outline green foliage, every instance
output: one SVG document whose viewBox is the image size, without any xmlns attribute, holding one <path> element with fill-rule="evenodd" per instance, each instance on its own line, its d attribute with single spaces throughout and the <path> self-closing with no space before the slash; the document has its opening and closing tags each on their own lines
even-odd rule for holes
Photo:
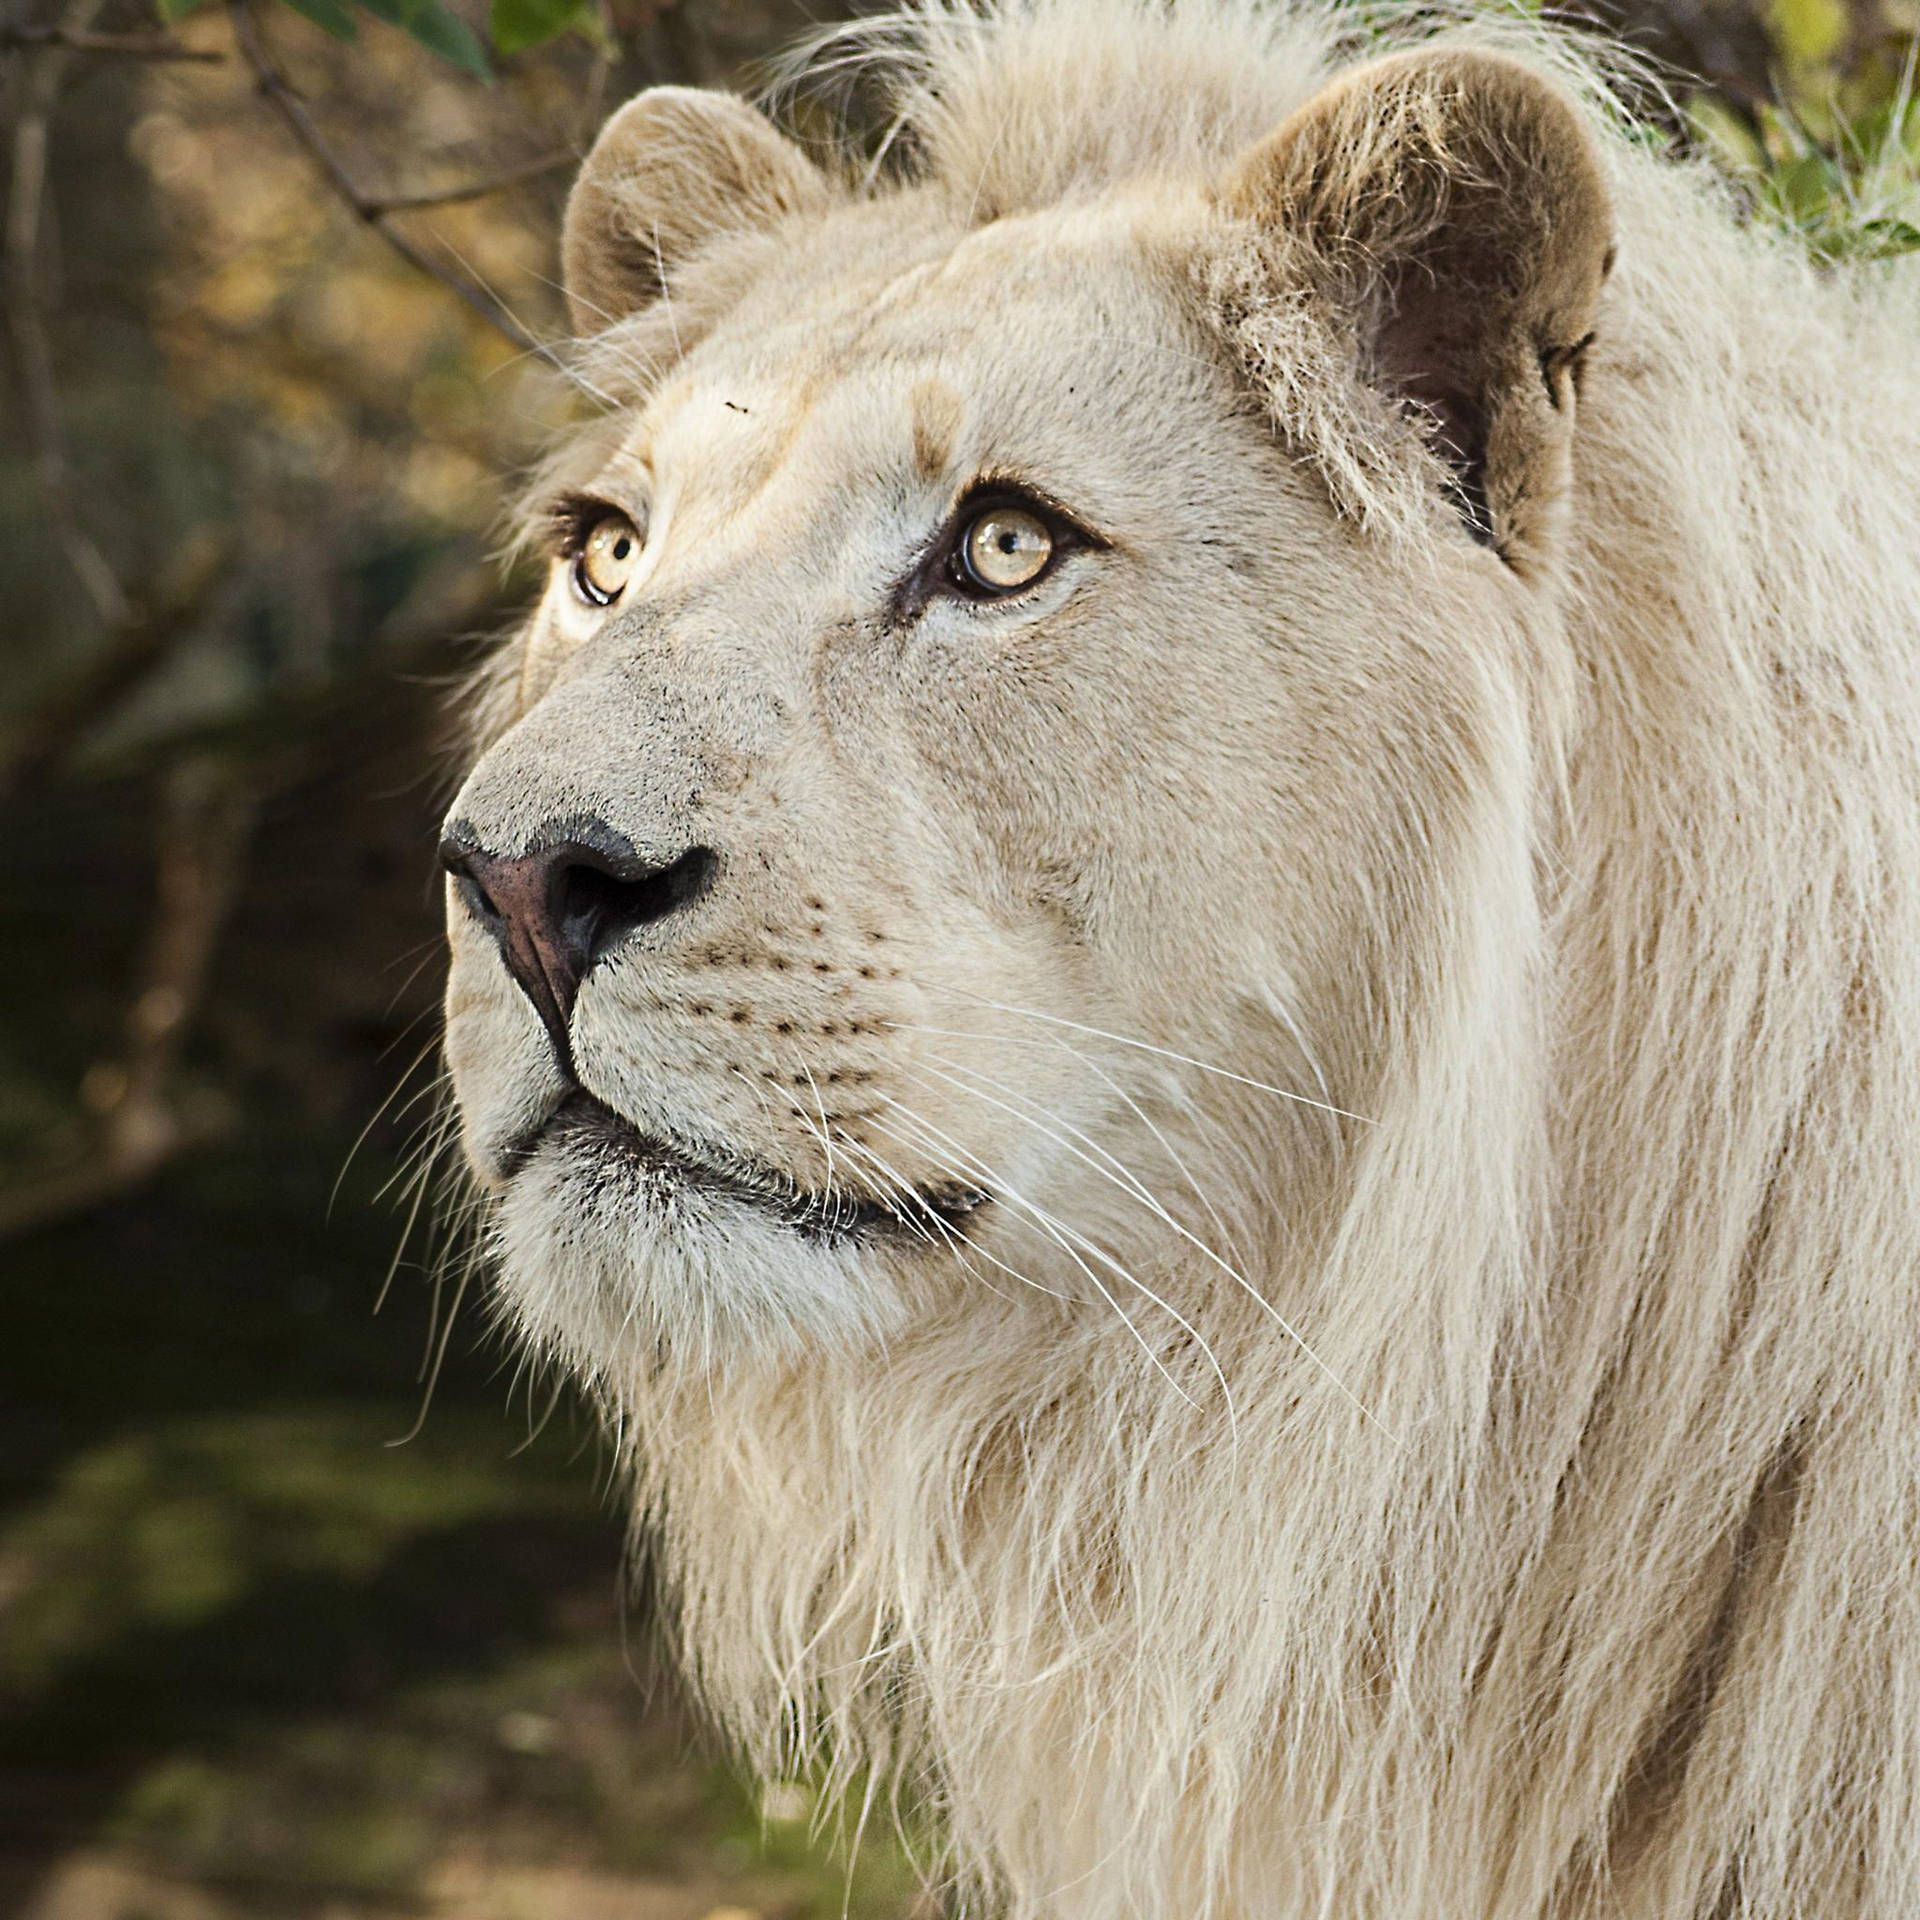
<svg viewBox="0 0 1920 1920">
<path fill-rule="evenodd" d="M 571 29 L 589 27 L 595 22 L 588 0 L 491 0 L 490 31 L 494 46 L 503 56 L 518 53 L 549 42 Z"/>
<path fill-rule="evenodd" d="M 373 16 L 406 32 L 423 46 L 466 71 L 483 78 L 490 73 L 485 52 L 472 30 L 439 0 L 360 0 L 360 4 Z"/>
<path fill-rule="evenodd" d="M 346 0 L 285 0 L 295 11 L 336 38 L 351 42 L 356 36 L 357 30 L 352 11 Z"/>
<path fill-rule="evenodd" d="M 350 43 L 357 39 L 356 5 L 375 18 L 401 30 L 430 51 L 479 79 L 491 77 L 487 53 L 476 33 L 441 0 L 283 0 L 285 4 L 336 39 Z M 605 29 L 590 0 L 491 0 L 488 31 L 494 50 L 506 57 L 538 48 L 573 30 L 599 41 Z M 161 23 L 172 26 L 207 4 L 207 0 L 154 0 Z"/>
<path fill-rule="evenodd" d="M 400 29 L 428 50 L 478 78 L 491 75 L 486 52 L 473 30 L 440 0 L 357 0 L 357 4 L 376 19 Z M 284 0 L 285 4 L 336 39 L 349 43 L 357 40 L 356 0 Z M 154 0 L 162 23 L 170 26 L 202 7 L 208 0 Z M 517 44 L 531 45 L 552 35 L 540 34 Z M 502 52 L 516 50 L 495 35 Z"/>
<path fill-rule="evenodd" d="M 1797 234 L 1823 260 L 1873 259 L 1920 251 L 1920 110 L 1910 65 L 1884 97 L 1848 115 L 1828 96 L 1824 102 L 1763 103 L 1744 115 L 1716 96 L 1698 95 L 1688 108 L 1693 131 L 1702 144 L 1747 185 L 1760 212 Z"/>
<path fill-rule="evenodd" d="M 1772 43 L 1790 68 L 1804 69 L 1828 64 L 1840 54 L 1850 36 L 1851 22 L 1844 0 L 1768 0 L 1765 13 Z"/>
</svg>

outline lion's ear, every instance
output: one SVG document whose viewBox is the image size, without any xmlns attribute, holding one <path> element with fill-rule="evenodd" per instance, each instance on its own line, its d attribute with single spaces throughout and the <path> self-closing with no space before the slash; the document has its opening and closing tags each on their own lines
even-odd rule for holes
<svg viewBox="0 0 1920 1920">
<path fill-rule="evenodd" d="M 665 85 L 643 92 L 610 117 L 582 167 L 567 204 L 562 246 L 564 280 L 575 332 L 592 334 L 661 297 L 666 275 L 716 237 L 761 229 L 784 217 L 826 206 L 830 191 L 825 174 L 759 112 L 735 95 Z"/>
<path fill-rule="evenodd" d="M 1576 380 L 1613 250 L 1610 200 L 1597 153 L 1576 109 L 1558 88 L 1512 58 L 1453 49 L 1391 56 L 1359 69 L 1313 98 L 1238 163 L 1221 196 L 1228 212 L 1259 227 L 1291 275 L 1302 275 L 1355 345 L 1362 377 L 1417 407 L 1453 477 L 1452 491 L 1471 528 L 1511 559 L 1539 540 L 1566 482 Z"/>
</svg>

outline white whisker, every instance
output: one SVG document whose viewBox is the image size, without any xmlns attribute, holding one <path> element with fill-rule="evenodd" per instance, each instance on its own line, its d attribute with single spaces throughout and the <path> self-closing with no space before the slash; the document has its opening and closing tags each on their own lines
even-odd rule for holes
<svg viewBox="0 0 1920 1920">
<path fill-rule="evenodd" d="M 803 1070 L 819 1111 L 820 1120 L 819 1135 L 825 1156 L 824 1182 L 830 1194 L 834 1186 L 834 1154 L 832 1137 L 832 1124 L 827 1114 L 825 1104 L 811 1069 L 803 1063 Z"/>
<path fill-rule="evenodd" d="M 1243 1274 L 1184 1225 L 1130 1172 L 1078 1129 L 1056 1116 L 1050 1116 L 1066 1135 L 990 1094 L 968 1086 L 937 1066 L 924 1069 L 957 1090 L 971 1095 L 1034 1128 L 1146 1206 L 1161 1221 L 1242 1289 L 1325 1377 L 1372 1425 L 1388 1431 L 1296 1328 Z M 1091 1153 L 1073 1144 L 1066 1134 L 1085 1142 Z M 1100 1163 L 1104 1158 L 1117 1172 Z"/>
<path fill-rule="evenodd" d="M 954 1252 L 981 1283 L 1001 1298 L 1007 1297 L 973 1268 L 970 1256 L 977 1256 L 1019 1284 L 1055 1300 L 1071 1304 L 1071 1297 L 1026 1275 L 977 1242 L 963 1230 L 945 1221 L 937 1221 L 951 1242 Z M 942 1171 L 976 1185 L 977 1176 L 959 1168 L 933 1150 L 924 1139 L 914 1139 L 876 1118 L 870 1123 L 891 1138 L 926 1155 Z M 920 1118 L 907 1108 L 899 1107 L 901 1113 L 916 1121 Z"/>
<path fill-rule="evenodd" d="M 950 987 L 943 990 L 992 1010 L 1053 1025 L 1177 1062 L 1208 1074 L 1267 1093 L 1292 1103 L 1366 1125 L 1376 1124 L 1366 1115 L 1210 1063 L 1172 1049 L 1051 1014 L 994 1001 Z"/>
<path fill-rule="evenodd" d="M 341 1188 L 361 1147 L 404 1090 L 412 1077 L 442 1043 L 437 1036 L 424 1045 L 397 1078 L 394 1086 L 362 1128 L 349 1148 L 329 1193 L 324 1217 L 330 1220 Z M 431 1092 L 437 1085 L 450 1084 L 451 1076 L 443 1071 L 432 1076 L 425 1091 Z M 420 1096 L 417 1092 L 395 1116 L 396 1121 L 412 1108 Z"/>
<path fill-rule="evenodd" d="M 1182 1388 L 1114 1296 L 1081 1255 L 1096 1259 L 1173 1319 L 1204 1353 L 1222 1390 L 1231 1426 L 1237 1430 L 1237 1416 L 1229 1384 L 1210 1344 L 1180 1311 L 1137 1278 L 1108 1251 L 1011 1186 L 1005 1179 L 982 1166 L 974 1182 L 1013 1206 L 1066 1253 L 1123 1322 L 1152 1365 L 1181 1399 L 1197 1410 L 1199 1404 Z M 943 1140 L 969 1160 L 975 1159 L 934 1125 L 884 1094 L 885 1102 Z"/>
</svg>

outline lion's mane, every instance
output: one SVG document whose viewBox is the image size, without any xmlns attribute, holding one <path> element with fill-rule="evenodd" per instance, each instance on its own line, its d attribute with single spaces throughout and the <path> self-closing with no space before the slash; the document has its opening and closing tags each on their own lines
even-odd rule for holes
<svg viewBox="0 0 1920 1920">
<path fill-rule="evenodd" d="M 1436 990 L 1390 1032 L 1379 1103 L 1357 1135 L 1298 1316 L 1314 1330 L 1311 1359 L 1254 1303 L 1223 1289 L 1205 1330 L 1236 1403 L 1231 1436 L 1143 1365 L 1112 1363 L 1125 1333 L 1062 1319 L 1056 1342 L 980 1367 L 953 1323 L 787 1374 L 609 1383 L 685 1664 L 724 1725 L 772 1773 L 827 1762 L 860 1810 L 896 1786 L 939 1803 L 961 1900 L 1007 1916 L 1329 1915 L 1329 1920 L 1524 1920 L 1606 1914 L 1653 1920 L 1885 1920 L 1920 1911 L 1920 518 L 1920 337 L 1911 272 L 1830 273 L 1748 224 L 1708 173 L 1652 152 L 1584 55 L 1551 31 L 1465 22 L 1440 31 L 1547 65 L 1585 105 L 1618 209 L 1619 255 L 1582 400 L 1565 661 L 1540 663 L 1545 735 L 1506 741 L 1528 803 L 1435 850 L 1451 911 L 1410 964 Z M 1394 28 L 1235 0 L 1013 0 L 868 23 L 812 58 L 812 76 L 892 89 L 892 154 L 997 212 L 1061 203 L 1110 181 L 1225 162 Z M 1417 540 L 1419 523 L 1358 460 L 1343 483 L 1385 539 Z M 1229 1206 L 1245 1165 L 1226 1150 L 1200 1169 Z M 1229 302 L 1230 270 L 1197 293 Z"/>
</svg>

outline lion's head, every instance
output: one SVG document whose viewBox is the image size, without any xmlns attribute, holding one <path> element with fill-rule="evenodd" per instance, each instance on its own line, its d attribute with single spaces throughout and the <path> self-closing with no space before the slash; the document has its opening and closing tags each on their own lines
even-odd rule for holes
<svg viewBox="0 0 1920 1920">
<path fill-rule="evenodd" d="M 512 726 L 490 746 L 448 816 L 454 970 L 448 1037 L 475 1170 L 500 1193 L 509 1282 L 594 1367 L 778 1355 L 896 1332 L 917 1314 L 961 1312 L 995 1273 L 1139 1316 L 1167 1231 L 1201 1231 L 1171 1137 L 1272 1093 L 1226 1193 L 1246 1236 L 1309 1218 L 1449 935 L 1459 863 L 1524 804 L 1528 659 L 1555 618 L 1554 525 L 1574 416 L 1573 384 L 1611 239 L 1597 168 L 1572 110 L 1525 68 L 1482 54 L 1388 59 L 1269 128 L 1210 128 L 1185 169 L 1082 180 L 979 178 L 935 151 L 905 188 L 858 192 L 733 98 L 665 88 L 639 97 L 608 125 L 574 193 L 565 241 L 570 290 L 616 411 L 535 511 L 552 551 L 548 592 L 522 643 Z M 1277 436 L 1274 356 L 1305 347 L 1323 391 Z M 1161 1067 L 1185 1057 L 1217 1066 L 1169 1110 Z M 1410 523 L 1369 535 L 1357 472 Z"/>
<path fill-rule="evenodd" d="M 449 1057 L 511 1323 L 590 1382 L 614 1417 L 689 1668 L 762 1765 L 872 1766 L 940 1799 L 958 1860 L 1015 1916 L 1887 1916 L 1920 1829 L 1887 1795 L 1920 1772 L 1888 1707 L 1916 1677 L 1891 1559 L 1838 1490 L 1886 1478 L 1917 1397 L 1891 1297 L 1858 1262 L 1913 1247 L 1916 1206 L 1893 1203 L 1920 1055 L 1891 957 L 1920 943 L 1912 688 L 1875 637 L 1920 588 L 1894 475 L 1920 463 L 1910 332 L 1733 224 L 1714 191 L 1626 137 L 1581 56 L 1524 25 L 1351 48 L 1322 15 L 1230 0 L 1009 0 L 861 28 L 896 91 L 877 153 L 822 158 L 735 97 L 660 88 L 613 117 L 573 190 L 563 252 L 597 423 L 561 452 L 530 509 L 549 584 L 494 677 L 478 760 L 448 815 Z M 1821 1117 L 1846 1112 L 1846 1152 L 1823 1160 Z"/>
</svg>

